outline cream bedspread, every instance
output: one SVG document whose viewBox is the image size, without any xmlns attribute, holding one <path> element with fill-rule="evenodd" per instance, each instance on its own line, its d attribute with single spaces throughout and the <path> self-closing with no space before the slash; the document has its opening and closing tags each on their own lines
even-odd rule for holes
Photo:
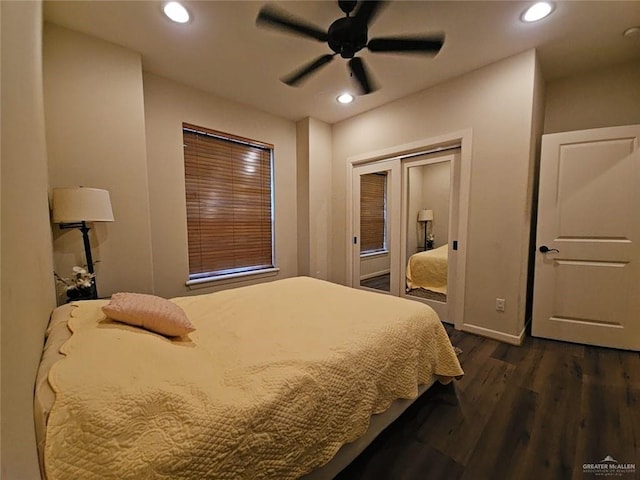
<svg viewBox="0 0 640 480">
<path fill-rule="evenodd" d="M 327 462 L 343 443 L 354 440 L 366 430 L 371 414 L 385 410 L 396 397 L 414 398 L 418 384 L 430 382 L 435 376 L 443 380 L 463 374 L 448 338 L 434 311 L 420 303 L 363 291 L 303 277 L 212 293 L 175 299 L 198 329 L 182 339 L 172 339 L 105 319 L 100 308 L 106 301 L 78 302 L 68 323 L 73 334 L 60 350 L 67 356 L 53 365 L 48 378 L 57 396 L 46 427 L 45 466 L 48 480 L 91 479 L 293 479 Z"/>
<path fill-rule="evenodd" d="M 406 273 L 407 281 L 407 285 L 410 289 L 417 288 L 422 288 L 433 291 L 446 294 L 447 290 L 448 254 L 448 245 L 444 245 L 435 249 L 417 253 L 411 256 L 408 261 Z"/>
</svg>

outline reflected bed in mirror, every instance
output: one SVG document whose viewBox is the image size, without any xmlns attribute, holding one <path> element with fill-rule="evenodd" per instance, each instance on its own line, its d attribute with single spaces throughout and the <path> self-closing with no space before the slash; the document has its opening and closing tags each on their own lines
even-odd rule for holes
<svg viewBox="0 0 640 480">
<path fill-rule="evenodd" d="M 406 270 L 407 290 L 408 295 L 439 301 L 446 302 L 447 288 L 448 258 L 448 245 L 445 244 L 437 248 L 413 254 L 409 259 Z"/>
<path fill-rule="evenodd" d="M 447 299 L 448 264 L 447 265 L 451 188 L 451 156 L 425 155 L 414 160 L 415 164 L 408 167 L 407 201 L 406 260 L 406 295 L 428 300 L 446 303 Z"/>
</svg>

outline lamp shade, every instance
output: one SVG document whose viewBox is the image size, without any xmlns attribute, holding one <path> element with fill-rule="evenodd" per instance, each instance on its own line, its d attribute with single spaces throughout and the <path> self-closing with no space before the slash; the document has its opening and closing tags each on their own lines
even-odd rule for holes
<svg viewBox="0 0 640 480">
<path fill-rule="evenodd" d="M 428 209 L 424 209 L 419 211 L 418 216 L 418 220 L 419 222 L 432 221 L 434 217 L 433 216 L 433 210 Z"/>
<path fill-rule="evenodd" d="M 89 222 L 110 222 L 114 220 L 109 193 L 107 190 L 83 187 L 68 187 L 64 188 L 53 188 L 53 195 L 52 203 L 53 215 L 53 223 L 71 223 L 84 221 Z"/>
</svg>

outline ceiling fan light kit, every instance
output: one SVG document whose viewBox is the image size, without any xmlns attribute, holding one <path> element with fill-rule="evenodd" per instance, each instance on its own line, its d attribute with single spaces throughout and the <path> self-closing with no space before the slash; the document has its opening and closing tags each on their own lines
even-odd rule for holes
<svg viewBox="0 0 640 480">
<path fill-rule="evenodd" d="M 294 34 L 325 43 L 333 53 L 324 54 L 286 76 L 280 80 L 290 86 L 298 86 L 313 73 L 332 61 L 337 55 L 348 60 L 348 65 L 351 74 L 355 79 L 362 94 L 368 94 L 378 89 L 363 60 L 355 55 L 365 48 L 372 52 L 403 53 L 412 53 L 434 55 L 440 51 L 444 42 L 444 34 L 436 34 L 428 36 L 368 38 L 368 28 L 386 1 L 355 1 L 339 0 L 338 4 L 345 16 L 334 21 L 326 32 L 307 22 L 280 11 L 268 5 L 261 9 L 256 20 L 257 25 L 281 30 L 287 33 Z"/>
</svg>

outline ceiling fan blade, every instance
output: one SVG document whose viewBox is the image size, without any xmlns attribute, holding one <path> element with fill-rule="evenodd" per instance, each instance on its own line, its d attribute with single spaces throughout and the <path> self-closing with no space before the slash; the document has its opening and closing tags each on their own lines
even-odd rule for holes
<svg viewBox="0 0 640 480">
<path fill-rule="evenodd" d="M 354 17 L 354 21 L 363 25 L 368 26 L 380 10 L 387 2 L 380 0 L 364 0 L 359 2 L 359 7 L 356 12 Z"/>
<path fill-rule="evenodd" d="M 402 38 L 392 37 L 371 39 L 367 44 L 367 48 L 373 52 L 400 52 L 417 53 L 438 54 L 444 43 L 444 35 L 436 35 L 438 36 L 424 37 Z"/>
<path fill-rule="evenodd" d="M 327 54 L 318 58 L 312 62 L 306 65 L 285 77 L 281 79 L 282 82 L 290 86 L 295 86 L 302 81 L 306 77 L 334 59 L 334 54 Z"/>
<path fill-rule="evenodd" d="M 377 88 L 372 81 L 364 65 L 364 62 L 358 57 L 353 57 L 349 62 L 349 66 L 359 85 L 363 94 L 364 95 L 368 94 L 378 89 Z"/>
<path fill-rule="evenodd" d="M 270 6 L 265 6 L 260 11 L 255 23 L 259 26 L 274 27 L 278 29 L 297 34 L 323 42 L 328 41 L 328 34 L 315 26 L 302 20 L 296 18 L 288 13 L 282 12 Z"/>
</svg>

